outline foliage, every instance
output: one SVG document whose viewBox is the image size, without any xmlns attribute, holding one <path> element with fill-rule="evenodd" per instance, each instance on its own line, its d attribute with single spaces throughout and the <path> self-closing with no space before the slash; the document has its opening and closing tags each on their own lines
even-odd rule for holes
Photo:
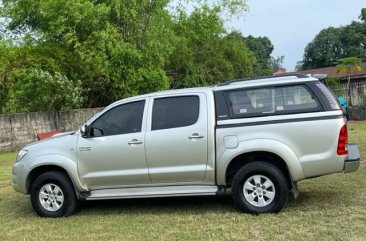
<svg viewBox="0 0 366 241">
<path fill-rule="evenodd" d="M 63 110 L 80 107 L 84 101 L 82 94 L 81 82 L 79 81 L 74 82 L 57 72 L 53 75 L 46 71 L 41 71 L 29 69 L 19 69 L 13 73 L 14 77 L 17 81 L 16 84 L 8 97 L 5 107 L 5 112 L 27 112 L 44 111 Z"/>
<path fill-rule="evenodd" d="M 83 100 L 83 107 L 93 107 L 104 106 L 115 100 L 134 95 L 171 88 L 189 87 L 201 85 L 212 85 L 228 79 L 251 76 L 269 72 L 269 60 L 273 47 L 268 38 L 252 38 L 248 41 L 239 33 L 229 34 L 223 25 L 226 17 L 239 16 L 247 11 L 246 0 L 182 1 L 194 7 L 189 10 L 183 7 L 178 7 L 173 11 L 168 8 L 174 2 L 170 0 L 133 0 L 129 1 L 109 0 L 96 1 L 88 0 L 46 0 L 42 1 L 26 0 L 3 0 L 0 16 L 7 19 L 6 31 L 12 34 L 17 33 L 21 40 L 14 44 L 0 45 L 1 50 L 5 48 L 4 58 L 0 58 L 0 77 L 1 85 L 0 106 L 7 106 L 3 111 L 16 111 L 6 103 L 13 97 L 15 88 L 25 77 L 19 78 L 19 73 L 47 72 L 54 77 L 58 73 L 74 83 L 81 81 Z"/>
<path fill-rule="evenodd" d="M 270 60 L 270 67 L 273 72 L 277 71 L 278 70 L 285 70 L 283 71 L 287 70 L 283 67 L 284 57 L 285 56 L 279 56 L 277 57 L 271 57 Z"/>
<path fill-rule="evenodd" d="M 248 36 L 243 39 L 245 43 L 248 47 L 254 54 L 256 58 L 257 62 L 254 66 L 254 71 L 257 76 L 270 75 L 273 73 L 271 66 L 271 54 L 274 49 L 274 47 L 270 40 L 266 37 L 254 37 L 250 35 Z"/>
<path fill-rule="evenodd" d="M 304 53 L 303 65 L 302 68 L 304 69 L 308 69 L 334 65 L 341 54 L 342 49 L 341 48 L 341 44 L 339 38 L 341 30 L 342 29 L 330 27 L 323 30 L 317 35 L 316 35 L 315 39 L 306 46 Z"/>
<path fill-rule="evenodd" d="M 358 17 L 363 21 L 366 21 L 366 8 L 362 8 L 361 13 L 362 14 Z"/>
<path fill-rule="evenodd" d="M 27 0 L 14 1 L 6 0 L 4 3 L 6 15 L 12 19 L 9 26 L 11 30 L 28 28 L 32 30 L 30 45 L 41 45 L 45 42 L 59 46 L 64 49 L 73 56 L 71 65 L 80 67 L 71 73 L 61 72 L 71 79 L 82 79 L 83 88 L 90 89 L 87 93 L 88 101 L 84 106 L 103 106 L 114 100 L 128 96 L 157 90 L 166 89 L 169 85 L 169 81 L 163 70 L 164 64 L 172 49 L 172 38 L 173 34 L 170 25 L 171 19 L 164 7 L 168 4 L 166 0 L 146 1 L 93 1 L 81 0 L 73 1 L 49 0 L 40 2 Z M 159 36 L 165 36 L 162 40 Z"/>
<path fill-rule="evenodd" d="M 327 76 L 326 81 L 327 85 L 330 86 L 330 89 L 334 90 L 336 87 L 340 85 L 340 78 L 335 76 Z M 337 96 L 339 96 L 338 94 Z"/>
<path fill-rule="evenodd" d="M 226 18 L 230 19 L 232 17 L 236 16 L 240 16 L 244 14 L 248 11 L 247 1 L 245 0 L 209 0 L 211 1 L 203 0 L 184 0 L 180 1 L 177 1 L 180 3 L 178 8 L 180 13 L 181 11 L 189 12 L 189 9 L 192 8 L 201 9 L 205 7 L 210 7 L 208 8 L 214 9 L 226 16 Z M 181 4 L 183 3 L 187 4 L 185 5 Z"/>
<path fill-rule="evenodd" d="M 9 88 L 8 87 L 11 83 L 12 82 L 7 79 L 8 74 L 6 70 L 7 70 L 8 66 L 11 61 L 12 56 L 14 56 L 14 49 L 9 46 L 8 44 L 3 41 L 0 41 L 0 92 L 0 114 L 1 112 L 1 107 L 3 107 L 5 102 L 5 99 L 7 96 Z"/>
<path fill-rule="evenodd" d="M 297 61 L 295 68 L 295 71 L 302 71 L 303 69 L 303 61 Z"/>
<path fill-rule="evenodd" d="M 252 52 L 248 49 L 242 39 L 242 35 L 238 38 L 231 34 L 221 37 L 226 33 L 222 22 L 218 15 L 217 9 L 212 9 L 205 7 L 202 9 L 197 9 L 189 15 L 182 13 L 174 24 L 174 29 L 177 39 L 177 44 L 165 68 L 168 75 L 171 81 L 171 88 L 177 88 L 209 85 L 213 85 L 223 81 L 223 80 L 249 76 L 253 73 L 252 65 L 256 61 Z"/>
<path fill-rule="evenodd" d="M 354 57 L 348 57 L 346 58 L 338 59 L 337 72 L 345 73 L 349 75 L 352 71 L 357 72 L 361 72 L 362 70 L 362 66 L 361 68 L 362 61 L 360 58 Z"/>
<path fill-rule="evenodd" d="M 316 36 L 312 42 L 307 45 L 304 52 L 303 63 L 301 68 L 305 70 L 306 69 L 318 68 L 336 65 L 338 59 L 353 56 L 360 58 L 362 61 L 366 61 L 366 26 L 365 17 L 366 9 L 362 9 L 360 19 L 363 21 L 359 22 L 354 21 L 350 24 L 342 27 L 335 28 L 331 27 L 321 30 Z"/>
<path fill-rule="evenodd" d="M 347 92 L 348 97 L 347 99 L 349 103 L 350 107 L 352 105 L 352 101 L 351 96 L 352 98 L 350 87 L 350 76 L 352 72 L 361 72 L 362 70 L 362 66 L 361 68 L 362 61 L 360 58 L 354 57 L 346 57 L 348 58 L 343 58 L 338 60 L 338 64 L 336 68 L 337 72 L 343 73 L 347 74 L 347 79 L 348 79 L 347 83 L 347 87 L 348 93 Z"/>
<path fill-rule="evenodd" d="M 20 72 L 35 70 L 46 70 L 50 73 L 60 72 L 65 75 L 74 76 L 70 79 L 78 79 L 75 77 L 78 70 L 79 65 L 73 64 L 75 60 L 74 56 L 60 46 L 54 44 L 44 43 L 37 45 L 30 45 L 16 46 L 9 43 L 0 43 L 0 49 L 2 53 L 0 56 L 0 112 L 15 110 L 14 108 L 4 108 L 9 100 L 9 97 L 21 83 L 19 83 L 20 79 L 17 77 Z"/>
</svg>

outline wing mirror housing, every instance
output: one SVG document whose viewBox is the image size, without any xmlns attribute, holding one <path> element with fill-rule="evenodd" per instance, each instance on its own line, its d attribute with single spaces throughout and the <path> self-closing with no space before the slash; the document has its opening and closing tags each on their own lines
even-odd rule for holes
<svg viewBox="0 0 366 241">
<path fill-rule="evenodd" d="M 82 127 L 81 125 L 80 132 L 82 137 L 88 137 L 88 126 L 87 125 L 83 125 Z"/>
</svg>

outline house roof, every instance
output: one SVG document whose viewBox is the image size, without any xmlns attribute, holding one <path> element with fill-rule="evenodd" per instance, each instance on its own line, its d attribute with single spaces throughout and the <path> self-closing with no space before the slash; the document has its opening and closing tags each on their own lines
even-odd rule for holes
<svg viewBox="0 0 366 241">
<path fill-rule="evenodd" d="M 284 74 L 287 72 L 285 70 L 279 69 L 277 71 L 272 74 L 275 75 L 279 75 Z"/>
<path fill-rule="evenodd" d="M 322 68 L 312 69 L 295 72 L 297 74 L 326 74 L 331 77 L 337 77 L 341 79 L 347 79 L 348 75 L 347 73 L 337 73 L 336 66 L 331 66 L 333 67 L 328 67 Z M 353 70 L 351 72 L 351 76 L 350 74 L 351 79 L 357 79 L 366 78 L 366 63 L 364 63 L 361 65 L 362 69 L 360 72 L 357 72 Z"/>
</svg>

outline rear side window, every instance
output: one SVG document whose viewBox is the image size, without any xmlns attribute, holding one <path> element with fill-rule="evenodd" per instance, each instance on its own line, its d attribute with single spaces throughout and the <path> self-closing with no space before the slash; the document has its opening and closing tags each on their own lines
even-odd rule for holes
<svg viewBox="0 0 366 241">
<path fill-rule="evenodd" d="M 320 106 L 312 94 L 305 86 L 299 85 L 294 86 L 267 87 L 252 89 L 245 89 L 230 91 L 226 92 L 226 96 L 229 107 L 230 113 L 232 117 L 243 117 L 258 116 L 274 114 L 298 113 L 316 111 L 320 109 Z"/>
<path fill-rule="evenodd" d="M 334 110 L 339 110 L 340 108 L 339 104 L 335 96 L 331 90 L 322 83 L 320 82 L 319 82 L 315 84 L 318 88 L 323 94 L 326 99 L 327 103 L 329 103 L 331 109 Z"/>
<path fill-rule="evenodd" d="M 156 130 L 174 128 L 188 126 L 195 124 L 197 122 L 199 115 L 199 96 L 181 96 L 177 97 L 159 98 L 154 100 L 153 108 L 152 121 L 152 130 Z"/>
</svg>

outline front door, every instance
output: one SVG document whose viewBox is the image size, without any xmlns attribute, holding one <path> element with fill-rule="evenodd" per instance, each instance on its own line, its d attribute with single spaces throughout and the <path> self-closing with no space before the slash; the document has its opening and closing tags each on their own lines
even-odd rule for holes
<svg viewBox="0 0 366 241">
<path fill-rule="evenodd" d="M 110 108 L 89 125 L 88 129 L 88 133 L 86 137 L 79 137 L 78 144 L 78 170 L 81 181 L 91 189 L 104 188 L 111 188 L 120 186 L 151 183 L 149 176 L 145 154 L 144 132 L 143 123 L 147 120 L 144 114 L 145 106 L 145 100 L 126 103 Z"/>
<path fill-rule="evenodd" d="M 146 154 L 149 167 L 150 176 L 153 183 L 165 183 L 202 182 L 205 176 L 207 165 L 207 118 L 206 95 L 202 93 L 167 97 L 155 97 L 149 112 L 151 116 L 148 123 L 149 129 L 146 133 Z"/>
</svg>

